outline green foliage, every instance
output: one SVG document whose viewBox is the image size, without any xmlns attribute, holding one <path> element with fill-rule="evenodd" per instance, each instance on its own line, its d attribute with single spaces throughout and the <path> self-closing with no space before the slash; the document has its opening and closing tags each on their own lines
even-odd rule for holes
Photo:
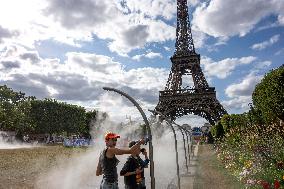
<svg viewBox="0 0 284 189">
<path fill-rule="evenodd" d="M 4 85 L 5 86 L 0 86 L 0 129 L 3 130 L 10 130 L 15 131 L 24 132 L 28 130 L 32 130 L 33 126 L 29 119 L 27 115 L 27 113 L 29 110 L 30 106 L 29 101 L 34 98 L 32 97 L 25 97 L 25 94 L 21 92 L 16 92 Z"/>
<path fill-rule="evenodd" d="M 221 119 L 221 125 L 222 125 L 225 132 L 227 132 L 230 128 L 231 124 L 230 126 L 231 118 L 229 114 L 225 114 Z"/>
<path fill-rule="evenodd" d="M 36 126 L 35 133 L 60 133 L 64 131 L 68 133 L 72 133 L 77 134 L 84 132 L 86 132 L 86 118 L 85 109 L 81 107 L 75 105 L 71 105 L 64 103 L 51 99 L 47 99 L 43 100 L 35 100 L 31 102 L 31 108 L 30 115 Z"/>
<path fill-rule="evenodd" d="M 284 121 L 284 66 L 281 66 L 281 67 L 266 74 L 264 78 L 262 80 L 256 87 L 252 95 L 253 103 L 257 109 L 261 111 L 266 122 L 272 122 L 277 118 L 282 119 L 280 120 Z"/>
<path fill-rule="evenodd" d="M 5 84 L 4 86 L 0 86 L 0 102 L 2 103 L 7 102 L 5 103 L 10 103 L 14 105 L 16 105 L 21 102 L 25 100 L 26 98 L 24 93 L 20 92 L 15 92 L 10 88 L 8 88 Z"/>
<path fill-rule="evenodd" d="M 51 134 L 55 133 L 60 134 L 64 133 L 67 134 L 81 134 L 89 137 L 90 123 L 96 120 L 97 112 L 96 110 L 87 112 L 84 108 L 76 105 L 71 105 L 63 102 L 59 102 L 53 99 L 38 100 L 34 97 L 30 96 L 26 97 L 24 93 L 20 92 L 16 92 L 4 85 L 5 86 L 0 86 L 0 130 L 16 131 L 18 136 L 20 136 L 26 133 L 47 133 Z M 102 113 L 104 120 L 107 116 L 106 113 Z"/>
<path fill-rule="evenodd" d="M 213 129 L 212 127 L 211 131 L 213 135 L 216 139 L 222 139 L 224 137 L 225 133 L 223 126 L 220 121 L 218 122 L 217 123 L 214 127 L 213 125 Z"/>
<path fill-rule="evenodd" d="M 247 113 L 239 114 L 224 115 L 221 120 L 221 124 L 223 125 L 225 132 L 225 136 L 216 144 L 217 154 L 218 157 L 231 172 L 234 175 L 239 179 L 246 184 L 247 188 L 261 188 L 261 185 L 267 185 L 265 188 L 268 188 L 268 185 L 275 187 L 272 188 L 278 188 L 274 185 L 275 181 L 280 182 L 282 189 L 284 186 L 284 153 L 282 149 L 284 144 L 284 132 L 283 125 L 277 118 L 283 120 L 284 102 L 284 89 L 283 85 L 284 79 L 284 66 L 267 74 L 261 82 L 261 83 L 257 85 L 253 95 L 253 100 L 254 106 L 250 105 L 250 109 Z M 218 124 L 214 126 L 214 132 L 217 133 Z"/>
<path fill-rule="evenodd" d="M 255 127 L 249 127 L 245 129 L 233 132 L 234 133 L 230 132 L 230 134 L 226 135 L 225 139 L 217 144 L 217 155 L 219 159 L 223 162 L 224 166 L 230 170 L 232 174 L 236 176 L 240 180 L 246 184 L 249 183 L 253 183 L 248 185 L 247 184 L 247 188 L 259 188 L 256 182 L 264 181 L 270 183 L 272 186 L 275 179 L 276 180 L 281 181 L 284 174 L 284 162 L 283 164 L 284 153 L 281 149 L 283 148 L 284 142 L 283 137 L 281 136 L 272 129 L 272 130 L 267 127 L 260 127 L 261 131 L 258 132 Z M 273 140 L 271 140 L 271 136 L 273 136 Z M 276 127 L 271 125 L 270 127 Z M 284 182 L 282 184 L 284 187 Z"/>
</svg>

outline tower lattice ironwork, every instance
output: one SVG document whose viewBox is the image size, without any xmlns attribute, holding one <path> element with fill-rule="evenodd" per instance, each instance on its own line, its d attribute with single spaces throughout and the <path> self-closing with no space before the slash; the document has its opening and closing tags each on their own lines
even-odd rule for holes
<svg viewBox="0 0 284 189">
<path fill-rule="evenodd" d="M 187 0 L 177 0 L 177 20 L 176 37 L 175 50 L 174 54 L 171 58 L 172 66 L 165 89 L 159 93 L 159 101 L 155 109 L 173 120 L 184 115 L 192 114 L 200 116 L 206 119 L 211 124 L 213 124 L 220 120 L 223 115 L 227 113 L 216 97 L 216 92 L 214 87 L 209 87 L 205 77 L 200 66 L 200 55 L 195 52 L 188 12 Z M 190 84 L 190 81 L 183 81 L 183 76 L 192 77 L 193 82 L 190 87 L 183 84 Z"/>
</svg>

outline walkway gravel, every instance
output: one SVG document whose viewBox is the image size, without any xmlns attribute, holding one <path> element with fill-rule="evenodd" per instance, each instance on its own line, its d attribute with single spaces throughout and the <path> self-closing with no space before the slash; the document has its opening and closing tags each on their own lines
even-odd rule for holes
<svg viewBox="0 0 284 189">
<path fill-rule="evenodd" d="M 191 159 L 189 170 L 190 173 L 181 176 L 181 189 L 240 189 L 244 188 L 238 181 L 234 180 L 233 176 L 229 175 L 227 171 L 222 165 L 216 158 L 216 154 L 214 152 L 212 145 L 197 145 L 194 151 L 194 155 Z"/>
</svg>

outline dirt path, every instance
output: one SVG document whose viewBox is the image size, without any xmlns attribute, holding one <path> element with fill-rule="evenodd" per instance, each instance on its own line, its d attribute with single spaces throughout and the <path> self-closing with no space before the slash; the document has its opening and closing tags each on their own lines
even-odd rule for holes
<svg viewBox="0 0 284 189">
<path fill-rule="evenodd" d="M 234 177 L 228 174 L 228 172 L 218 160 L 211 145 L 199 145 L 199 148 L 196 163 L 196 172 L 194 177 L 193 188 L 194 189 L 240 189 L 245 188 L 237 181 L 236 181 Z"/>
</svg>

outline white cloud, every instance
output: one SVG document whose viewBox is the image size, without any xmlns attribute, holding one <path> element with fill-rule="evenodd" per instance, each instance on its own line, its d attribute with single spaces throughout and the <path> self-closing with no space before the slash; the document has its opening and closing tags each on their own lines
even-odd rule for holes
<svg viewBox="0 0 284 189">
<path fill-rule="evenodd" d="M 97 0 L 64 0 L 60 1 L 52 0 L 30 0 L 26 2 L 19 2 L 16 0 L 1 2 L 0 11 L 0 21 L 1 25 L 0 32 L 0 41 L 7 38 L 10 40 L 6 43 L 19 44 L 33 48 L 35 43 L 45 40 L 53 40 L 75 46 L 80 46 L 82 42 L 93 41 L 92 35 L 94 34 L 101 39 L 108 40 L 110 50 L 124 56 L 134 49 L 143 48 L 147 43 L 156 42 L 163 42 L 175 39 L 175 28 L 164 22 L 160 17 L 161 16 L 167 19 L 172 19 L 176 11 L 175 2 L 169 1 L 150 1 L 150 5 L 143 1 L 128 2 L 134 6 L 132 12 L 126 13 L 121 8 L 121 4 L 116 0 L 110 0 L 106 2 Z M 138 9 L 134 8 L 141 4 L 145 4 Z"/>
<path fill-rule="evenodd" d="M 273 45 L 275 43 L 279 41 L 280 37 L 280 35 L 276 35 L 272 36 L 269 40 L 261 42 L 262 43 L 258 43 L 251 46 L 252 49 L 257 50 L 262 50 L 268 47 Z"/>
<path fill-rule="evenodd" d="M 275 53 L 275 55 L 279 55 L 284 54 L 284 48 L 283 48 L 279 50 Z"/>
<path fill-rule="evenodd" d="M 216 37 L 232 36 L 237 35 L 243 36 L 247 34 L 260 20 L 269 15 L 280 15 L 278 18 L 279 22 L 282 22 L 282 19 L 284 7 L 284 1 L 274 0 L 266 1 L 268 0 L 257 0 L 253 1 L 241 0 L 213 0 L 208 3 L 204 3 L 199 6 L 196 10 L 193 15 L 193 24 L 197 26 L 200 30 L 209 35 Z"/>
<path fill-rule="evenodd" d="M 192 127 L 191 128 L 195 127 L 199 127 L 204 125 L 204 124 L 209 122 L 205 119 L 199 116 L 191 114 L 187 115 L 177 118 L 178 119 L 174 121 L 179 125 L 188 124 Z"/>
<path fill-rule="evenodd" d="M 132 57 L 133 60 L 140 61 L 142 57 L 146 56 L 143 54 L 139 54 L 141 55 L 136 55 Z"/>
<path fill-rule="evenodd" d="M 171 49 L 170 48 L 165 46 L 164 48 L 166 51 L 170 51 Z"/>
<path fill-rule="evenodd" d="M 284 24 L 284 14 L 280 15 L 278 15 L 278 23 L 283 26 Z"/>
<path fill-rule="evenodd" d="M 130 12 L 138 12 L 144 15 L 155 19 L 156 18 L 159 16 L 161 16 L 165 19 L 169 20 L 171 19 L 175 16 L 176 12 L 176 2 L 171 0 L 145 0 L 141 1 L 133 0 L 127 0 L 125 4 Z"/>
<path fill-rule="evenodd" d="M 1 26 L 0 24 L 0 43 L 1 43 L 5 40 L 3 39 L 10 38 L 11 38 L 18 35 L 18 32 L 16 31 L 9 31 L 9 30 L 2 27 Z"/>
<path fill-rule="evenodd" d="M 256 85 L 260 82 L 263 77 L 264 76 L 253 74 L 255 73 L 251 73 L 245 77 L 241 82 L 232 84 L 233 85 L 228 86 L 225 90 L 226 95 L 232 99 L 225 101 L 221 102 L 225 107 L 225 108 L 232 111 L 233 112 L 238 110 L 241 112 L 246 111 L 249 109 L 248 104 L 252 102 L 252 94 Z"/>
<path fill-rule="evenodd" d="M 188 0 L 188 5 L 189 7 L 193 7 L 201 3 L 201 0 Z"/>
<path fill-rule="evenodd" d="M 150 68 L 150 67 L 125 70 L 121 63 L 115 61 L 109 57 L 101 55 L 86 53 L 70 52 L 66 54 L 67 59 L 64 63 L 60 63 L 58 59 L 46 59 L 39 57 L 37 52 L 28 50 L 22 47 L 16 46 L 7 48 L 0 56 L 0 85 L 5 84 L 17 91 L 22 91 L 31 96 L 35 96 L 38 98 L 54 98 L 61 101 L 76 103 L 82 106 L 105 109 L 109 107 L 102 107 L 104 103 L 99 100 L 104 98 L 100 96 L 105 94 L 102 88 L 105 86 L 117 88 L 127 93 L 135 98 L 146 109 L 155 106 L 158 100 L 158 91 L 163 89 L 167 79 L 168 71 L 164 69 Z M 117 109 L 125 108 L 127 112 L 131 104 L 122 105 L 119 98 L 114 98 L 113 102 Z M 126 115 L 120 115 L 124 117 Z"/>
<path fill-rule="evenodd" d="M 125 1 L 124 6 L 121 1 L 115 0 L 110 0 L 107 2 L 96 0 L 64 0 L 60 1 L 52 0 L 32 0 L 20 3 L 16 0 L 2 2 L 0 8 L 0 44 L 2 39 L 9 44 L 19 44 L 30 48 L 34 48 L 35 44 L 47 40 L 53 40 L 57 42 L 79 47 L 85 42 L 93 41 L 93 35 L 108 42 L 108 47 L 111 51 L 123 56 L 128 56 L 128 53 L 135 49 L 144 48 L 146 44 L 155 42 L 162 43 L 171 40 L 175 40 L 176 27 L 168 23 L 175 21 L 176 11 L 176 1 L 168 0 L 153 0 L 137 1 L 131 0 Z M 192 31 L 196 48 L 202 47 L 207 38 L 205 34 L 198 29 L 193 27 Z M 198 1 L 194 1 L 195 6 Z M 13 6 L 17 3 L 17 7 Z"/>
<path fill-rule="evenodd" d="M 269 67 L 272 63 L 271 61 L 261 61 L 263 62 L 258 62 L 255 67 L 255 71 L 257 71 L 265 69 Z"/>
<path fill-rule="evenodd" d="M 255 33 L 256 32 L 268 29 L 273 28 L 279 27 L 281 25 L 279 23 L 275 22 L 273 23 L 271 23 L 267 24 L 266 22 L 266 24 L 255 29 Z"/>
<path fill-rule="evenodd" d="M 237 97 L 226 101 L 222 101 L 222 105 L 223 105 L 225 109 L 229 111 L 228 113 L 232 113 L 241 112 L 241 113 L 245 111 L 249 110 L 249 108 L 248 104 L 252 102 L 251 96 L 239 96 L 241 97 Z"/>
<path fill-rule="evenodd" d="M 130 116 L 134 120 L 139 120 L 143 121 L 141 115 L 138 110 L 129 100 L 124 97 L 123 97 L 116 93 L 109 91 L 107 91 L 101 95 L 98 100 L 98 101 L 95 106 L 98 109 L 103 112 L 107 112 L 111 119 L 116 121 L 117 122 L 121 121 L 121 122 L 125 121 L 126 115 Z M 148 104 L 134 97 L 134 98 L 139 104 L 140 105 L 147 116 L 147 117 L 151 114 L 146 110 L 151 107 L 151 109 L 153 109 L 151 106 L 153 106 L 153 104 Z"/>
<path fill-rule="evenodd" d="M 192 26 L 192 35 L 195 48 L 203 48 L 205 42 L 208 38 L 208 36 L 202 31 L 194 26 Z"/>
<path fill-rule="evenodd" d="M 132 49 L 143 48 L 146 43 L 157 42 L 163 42 L 174 39 L 175 35 L 174 34 L 175 29 L 161 20 L 150 17 L 147 13 L 149 9 L 137 10 L 136 9 L 126 14 L 121 9 L 115 0 L 111 0 L 106 3 L 98 0 L 83 0 L 77 1 L 71 0 L 73 1 L 64 1 L 64 3 L 56 1 L 51 1 L 48 6 L 46 13 L 65 28 L 78 32 L 83 30 L 85 34 L 89 32 L 88 36 L 93 33 L 102 39 L 105 39 L 109 41 L 109 49 L 113 52 L 115 52 L 125 57 Z M 169 5 L 161 1 L 157 6 L 162 10 Z M 135 1 L 135 6 L 142 2 L 138 1 Z M 156 5 L 156 0 L 152 5 L 157 8 Z M 74 36 L 73 35 L 74 39 L 79 39 Z M 157 16 L 159 16 L 158 12 Z"/>
<path fill-rule="evenodd" d="M 240 83 L 237 83 L 233 84 L 226 88 L 225 92 L 229 97 L 234 98 L 232 97 L 247 96 L 251 96 L 253 91 L 256 84 L 259 83 L 262 78 L 263 77 L 252 74 L 250 74 L 244 78 Z"/>
<path fill-rule="evenodd" d="M 162 58 L 162 55 L 160 53 L 150 52 L 148 53 L 144 56 L 151 59 L 156 58 L 158 58 L 156 57 Z"/>
<path fill-rule="evenodd" d="M 81 29 L 82 30 L 70 30 L 63 27 L 57 22 L 55 22 L 51 19 L 45 15 L 43 13 L 48 4 L 46 0 L 31 0 L 23 2 L 20 2 L 16 0 L 9 1 L 5 1 L 1 2 L 0 11 L 0 22 L 2 27 L 12 32 L 17 33 L 9 40 L 5 40 L 6 44 L 19 44 L 30 48 L 34 48 L 35 42 L 39 42 L 45 40 L 52 39 L 60 42 L 79 46 L 78 41 L 89 41 L 93 38 L 90 37 L 92 32 Z"/>
<path fill-rule="evenodd" d="M 140 59 L 144 57 L 147 58 L 151 59 L 158 58 L 162 58 L 162 57 L 161 53 L 149 52 L 145 54 L 137 55 L 133 56 L 132 59 L 135 60 L 139 61 L 142 60 Z"/>
<path fill-rule="evenodd" d="M 249 56 L 248 57 L 236 58 L 227 58 L 217 62 L 213 62 L 210 58 L 206 57 L 202 57 L 201 64 L 205 66 L 204 67 L 205 75 L 210 77 L 211 76 L 217 77 L 218 78 L 223 79 L 230 75 L 234 69 L 238 66 L 243 65 L 250 64 L 257 59 L 255 58 L 257 57 Z"/>
<path fill-rule="evenodd" d="M 135 49 L 144 48 L 146 44 L 156 42 L 160 43 L 175 39 L 175 27 L 168 23 L 174 21 L 176 13 L 176 1 L 170 0 L 146 0 L 142 1 L 128 0 L 122 2 L 118 0 L 101 1 L 97 0 L 64 0 L 60 1 L 52 0 L 30 0 L 26 2 L 18 2 L 17 0 L 1 1 L 0 12 L 0 39 L 10 44 L 19 44 L 33 48 L 35 42 L 40 42 L 46 40 L 53 40 L 75 46 L 81 46 L 82 42 L 88 42 L 93 40 L 93 34 L 99 38 L 108 41 L 108 46 L 111 51 L 126 57 L 128 53 Z M 200 5 L 195 12 L 192 29 L 196 48 L 203 47 L 204 42 L 207 38 L 206 34 L 220 37 L 233 35 L 246 32 L 263 17 L 274 12 L 278 17 L 279 23 L 282 23 L 283 15 L 279 13 L 284 9 L 282 1 L 273 0 L 268 2 L 262 0 L 247 2 L 244 0 L 239 1 L 235 0 L 228 1 L 220 0 L 212 0 L 208 5 L 201 4 L 199 0 L 189 0 L 189 6 L 195 6 Z M 236 3 L 236 7 L 231 5 Z"/>
</svg>

